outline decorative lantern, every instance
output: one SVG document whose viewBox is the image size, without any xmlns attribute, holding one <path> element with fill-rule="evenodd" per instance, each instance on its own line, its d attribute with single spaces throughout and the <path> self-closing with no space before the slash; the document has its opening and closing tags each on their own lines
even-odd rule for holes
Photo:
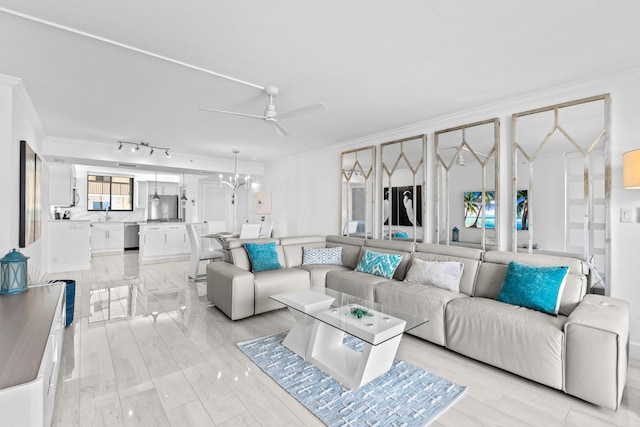
<svg viewBox="0 0 640 427">
<path fill-rule="evenodd" d="M 454 227 L 452 231 L 452 241 L 454 242 L 458 242 L 459 240 L 459 229 L 456 227 Z"/>
<path fill-rule="evenodd" d="M 28 258 L 14 248 L 13 250 L 0 259 L 1 282 L 0 289 L 0 294 L 17 294 L 28 290 L 27 283 L 27 262 Z"/>
</svg>

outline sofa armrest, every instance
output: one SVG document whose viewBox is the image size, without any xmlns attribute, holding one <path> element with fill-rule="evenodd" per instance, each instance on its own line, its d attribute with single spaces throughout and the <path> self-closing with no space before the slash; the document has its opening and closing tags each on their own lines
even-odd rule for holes
<svg viewBox="0 0 640 427">
<path fill-rule="evenodd" d="M 615 410 L 619 406 L 626 381 L 628 362 L 629 316 L 629 304 L 623 300 L 597 295 L 588 294 L 572 312 L 564 326 L 566 347 L 565 368 L 565 391 L 570 394 L 596 404 Z"/>
<path fill-rule="evenodd" d="M 215 262 L 207 264 L 207 298 L 232 320 L 242 319 L 254 315 L 254 274 L 248 271 L 235 266 L 226 262 Z"/>
</svg>

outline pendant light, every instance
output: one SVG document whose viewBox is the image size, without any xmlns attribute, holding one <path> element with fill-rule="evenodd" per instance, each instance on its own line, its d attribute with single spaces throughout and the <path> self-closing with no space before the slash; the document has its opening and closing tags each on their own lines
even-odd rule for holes
<svg viewBox="0 0 640 427">
<path fill-rule="evenodd" d="M 152 198 L 153 203 L 155 204 L 159 203 L 160 199 L 160 198 L 157 192 L 157 170 L 155 173 L 155 189 L 154 194 Z"/>
<path fill-rule="evenodd" d="M 183 174 L 183 178 L 182 185 L 183 183 L 182 194 L 180 199 L 183 203 L 184 202 L 188 201 L 188 198 L 186 196 L 186 187 L 185 178 L 185 174 Z"/>
</svg>

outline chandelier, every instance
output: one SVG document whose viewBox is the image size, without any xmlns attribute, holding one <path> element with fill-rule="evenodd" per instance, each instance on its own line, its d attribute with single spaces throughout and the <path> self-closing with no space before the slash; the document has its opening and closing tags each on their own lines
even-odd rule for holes
<svg viewBox="0 0 640 427">
<path fill-rule="evenodd" d="M 235 199 L 236 191 L 249 183 L 250 177 L 248 174 L 244 179 L 245 180 L 240 180 L 240 177 L 237 171 L 237 158 L 240 150 L 235 149 L 233 150 L 234 158 L 234 174 L 227 179 L 229 180 L 223 180 L 223 174 L 219 174 L 220 182 L 228 186 L 232 189 L 232 196 L 231 203 L 235 205 Z"/>
</svg>

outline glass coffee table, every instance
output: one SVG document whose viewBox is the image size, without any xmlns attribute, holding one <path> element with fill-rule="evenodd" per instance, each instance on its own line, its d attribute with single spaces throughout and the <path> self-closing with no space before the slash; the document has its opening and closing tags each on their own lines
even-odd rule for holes
<svg viewBox="0 0 640 427">
<path fill-rule="evenodd" d="M 337 380 L 347 389 L 357 389 L 388 371 L 391 367 L 404 332 L 426 323 L 428 319 L 419 317 L 347 294 L 330 289 L 318 288 L 284 293 L 270 296 L 270 298 L 287 306 L 296 319 L 296 323 L 286 337 L 283 344 L 306 360 Z M 362 351 L 357 351 L 344 344 L 345 333 L 364 341 Z"/>
</svg>

